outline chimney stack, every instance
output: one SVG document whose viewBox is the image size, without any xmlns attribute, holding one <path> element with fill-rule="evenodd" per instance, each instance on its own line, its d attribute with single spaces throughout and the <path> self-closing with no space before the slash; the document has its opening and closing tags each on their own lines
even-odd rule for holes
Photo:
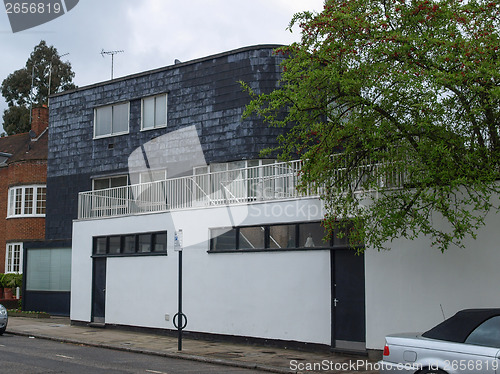
<svg viewBox="0 0 500 374">
<path fill-rule="evenodd" d="M 48 127 L 49 114 L 49 110 L 47 106 L 43 105 L 42 107 L 34 108 L 32 110 L 32 119 L 31 128 L 35 133 L 36 137 L 40 136 L 44 130 Z"/>
</svg>

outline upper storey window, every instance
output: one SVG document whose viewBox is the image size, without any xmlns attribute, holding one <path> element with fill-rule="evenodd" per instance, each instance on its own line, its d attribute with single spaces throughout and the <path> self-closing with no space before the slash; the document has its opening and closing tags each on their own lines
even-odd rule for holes
<svg viewBox="0 0 500 374">
<path fill-rule="evenodd" d="M 35 185 L 31 186 L 25 186 L 13 187 L 9 189 L 8 202 L 8 217 L 44 217 L 46 209 L 46 187 L 43 185 Z"/>
<path fill-rule="evenodd" d="M 141 126 L 142 130 L 146 130 L 164 127 L 166 127 L 167 123 L 167 97 L 166 93 L 161 95 L 145 98 L 142 101 L 142 122 Z"/>
<path fill-rule="evenodd" d="M 123 187 L 128 185 L 128 177 L 126 176 L 118 176 L 114 177 L 110 177 L 93 179 L 93 190 L 99 190 L 119 187 Z"/>
<path fill-rule="evenodd" d="M 129 102 L 96 108 L 94 115 L 94 138 L 124 134 L 129 132 Z"/>
</svg>

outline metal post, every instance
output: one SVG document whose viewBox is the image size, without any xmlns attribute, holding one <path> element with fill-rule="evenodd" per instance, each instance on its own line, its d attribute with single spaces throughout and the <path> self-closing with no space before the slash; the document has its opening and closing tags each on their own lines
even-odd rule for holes
<svg viewBox="0 0 500 374">
<path fill-rule="evenodd" d="M 110 55 L 111 55 L 112 59 L 111 70 L 111 80 L 113 80 L 114 76 L 114 55 L 118 53 L 122 53 L 124 52 L 123 50 L 111 51 L 105 51 L 102 48 L 101 55 L 103 58 L 105 54 Z"/>
<path fill-rule="evenodd" d="M 183 327 L 182 324 L 183 320 L 182 305 L 182 251 L 181 249 L 178 253 L 179 257 L 178 256 L 179 262 L 179 268 L 178 272 L 179 276 L 178 283 L 178 312 L 179 316 L 178 327 L 178 351 L 182 351 L 182 331 Z"/>
<path fill-rule="evenodd" d="M 173 322 L 178 331 L 178 351 L 182 351 L 182 331 L 187 325 L 187 317 L 183 314 L 182 309 L 182 256 L 183 248 L 182 244 L 183 238 L 182 233 L 182 229 L 175 232 L 174 241 L 174 250 L 178 252 L 179 255 L 178 260 L 178 312 L 174 315 Z"/>
</svg>

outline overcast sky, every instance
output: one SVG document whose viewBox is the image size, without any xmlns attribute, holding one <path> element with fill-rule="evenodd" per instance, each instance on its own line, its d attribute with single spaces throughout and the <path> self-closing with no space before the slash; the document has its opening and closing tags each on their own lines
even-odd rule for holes
<svg viewBox="0 0 500 374">
<path fill-rule="evenodd" d="M 298 28 L 292 34 L 286 29 L 294 13 L 306 10 L 322 11 L 324 0 L 80 0 L 75 8 L 58 18 L 34 28 L 13 34 L 4 8 L 0 9 L 0 44 L 2 51 L 0 66 L 0 81 L 14 71 L 23 67 L 34 47 L 42 40 L 57 48 L 60 55 L 68 54 L 61 59 L 70 62 L 76 75 L 74 81 L 79 87 L 109 79 L 111 75 L 111 56 L 102 57 L 100 51 L 125 50 L 114 57 L 114 78 L 173 64 L 174 59 L 186 61 L 246 46 L 258 44 L 289 44 L 300 39 Z M 7 106 L 0 96 L 0 115 Z"/>
</svg>

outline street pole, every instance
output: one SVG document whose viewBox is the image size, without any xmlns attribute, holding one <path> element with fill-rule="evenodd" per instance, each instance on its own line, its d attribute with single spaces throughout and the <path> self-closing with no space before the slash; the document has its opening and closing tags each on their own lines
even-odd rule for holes
<svg viewBox="0 0 500 374">
<path fill-rule="evenodd" d="M 174 250 L 178 252 L 178 312 L 174 315 L 173 322 L 178 331 L 178 351 L 182 351 L 182 331 L 187 325 L 187 317 L 183 314 L 182 309 L 182 270 L 183 236 L 182 229 L 175 232 L 174 241 Z"/>
<path fill-rule="evenodd" d="M 179 326 L 178 327 L 178 351 L 182 351 L 182 316 L 183 316 L 182 309 L 182 254 L 184 253 L 180 249 L 178 253 L 179 267 L 178 292 L 178 308 L 179 318 L 181 321 L 178 322 Z"/>
</svg>

